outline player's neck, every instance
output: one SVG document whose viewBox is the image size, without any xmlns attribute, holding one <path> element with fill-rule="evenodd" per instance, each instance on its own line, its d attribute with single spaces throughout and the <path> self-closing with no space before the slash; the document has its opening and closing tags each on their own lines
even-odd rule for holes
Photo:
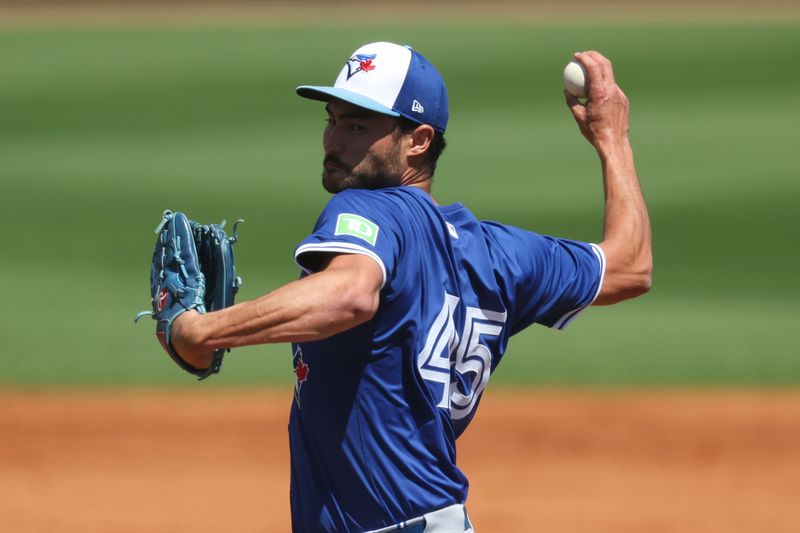
<svg viewBox="0 0 800 533">
<path fill-rule="evenodd" d="M 424 190 L 429 195 L 431 195 L 431 188 L 432 180 L 430 175 L 426 172 L 420 169 L 410 167 L 406 169 L 401 178 L 401 185 L 415 187 Z"/>
<path fill-rule="evenodd" d="M 432 180 L 429 178 L 424 181 L 413 183 L 404 183 L 403 185 L 417 188 L 422 190 L 426 192 L 430 196 L 434 203 L 434 204 L 438 205 L 438 204 L 433 197 L 431 191 L 431 186 Z"/>
</svg>

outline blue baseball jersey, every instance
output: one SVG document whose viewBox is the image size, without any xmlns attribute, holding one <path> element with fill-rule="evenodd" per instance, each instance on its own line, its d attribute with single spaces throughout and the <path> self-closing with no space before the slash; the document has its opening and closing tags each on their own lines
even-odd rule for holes
<svg viewBox="0 0 800 533">
<path fill-rule="evenodd" d="M 426 192 L 414 187 L 395 187 L 376 190 L 347 190 L 335 195 L 325 207 L 311 235 L 298 246 L 295 257 L 305 276 L 314 271 L 320 253 L 362 254 L 373 259 L 381 268 L 384 280 L 377 312 L 370 321 L 324 340 L 293 344 L 296 390 L 290 418 L 291 500 L 293 531 L 365 531 L 385 527 L 466 500 L 469 482 L 456 463 L 455 441 L 472 420 L 487 382 L 504 355 L 509 337 L 534 323 L 561 329 L 598 295 L 604 271 L 604 255 L 597 245 L 549 237 L 494 222 L 480 221 L 463 205 L 437 206 Z"/>
</svg>

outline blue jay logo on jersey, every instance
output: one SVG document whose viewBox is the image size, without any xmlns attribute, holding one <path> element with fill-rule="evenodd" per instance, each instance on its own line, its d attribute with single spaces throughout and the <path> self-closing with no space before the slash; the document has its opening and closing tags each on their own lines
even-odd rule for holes
<svg viewBox="0 0 800 533">
<path fill-rule="evenodd" d="M 359 72 L 368 72 L 374 70 L 375 68 L 373 61 L 377 56 L 377 54 L 357 54 L 346 61 L 348 69 L 347 80 Z"/>
<path fill-rule="evenodd" d="M 310 367 L 303 359 L 302 349 L 298 345 L 293 357 L 295 384 L 295 398 L 299 409 L 300 406 L 300 394 L 302 386 L 308 379 L 310 372 Z"/>
</svg>

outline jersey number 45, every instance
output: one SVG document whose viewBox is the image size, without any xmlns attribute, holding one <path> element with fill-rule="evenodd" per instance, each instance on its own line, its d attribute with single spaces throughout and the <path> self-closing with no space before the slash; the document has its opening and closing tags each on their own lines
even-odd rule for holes
<svg viewBox="0 0 800 533">
<path fill-rule="evenodd" d="M 505 312 L 501 313 L 473 307 L 465 307 L 464 322 L 460 330 L 455 327 L 454 314 L 460 302 L 458 297 L 445 293 L 444 304 L 429 331 L 424 348 L 418 355 L 417 362 L 420 373 L 434 395 L 440 399 L 437 407 L 449 409 L 451 418 L 455 420 L 465 418 L 471 413 L 491 374 L 492 351 L 485 343 L 492 344 L 500 335 L 505 324 L 507 316 Z"/>
</svg>

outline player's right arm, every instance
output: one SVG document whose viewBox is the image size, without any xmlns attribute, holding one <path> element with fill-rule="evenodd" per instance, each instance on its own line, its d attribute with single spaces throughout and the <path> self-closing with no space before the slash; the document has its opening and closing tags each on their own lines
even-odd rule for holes
<svg viewBox="0 0 800 533">
<path fill-rule="evenodd" d="M 628 135 L 629 125 L 629 108 L 628 99 L 616 83 L 610 61 L 599 53 L 591 51 L 576 54 L 575 58 L 583 64 L 587 71 L 589 80 L 589 96 L 586 104 L 565 92 L 567 102 L 582 133 L 595 148 L 601 160 L 604 180 L 605 196 L 605 210 L 603 240 L 599 244 L 605 254 L 606 266 L 601 290 L 593 305 L 611 304 L 641 295 L 650 289 L 652 281 L 652 256 L 651 231 L 648 211 L 640 188 Z"/>
<path fill-rule="evenodd" d="M 300 342 L 320 340 L 349 329 L 371 319 L 377 311 L 380 291 L 383 284 L 383 272 L 377 263 L 369 256 L 354 254 L 324 255 L 320 257 L 319 267 L 315 273 L 287 284 L 254 300 L 246 301 L 216 312 L 200 314 L 195 311 L 188 311 L 179 316 L 173 327 L 172 341 L 176 350 L 186 362 L 199 369 L 207 368 L 211 363 L 212 354 L 215 349 L 239 347 L 249 345 L 284 342 Z"/>
</svg>

